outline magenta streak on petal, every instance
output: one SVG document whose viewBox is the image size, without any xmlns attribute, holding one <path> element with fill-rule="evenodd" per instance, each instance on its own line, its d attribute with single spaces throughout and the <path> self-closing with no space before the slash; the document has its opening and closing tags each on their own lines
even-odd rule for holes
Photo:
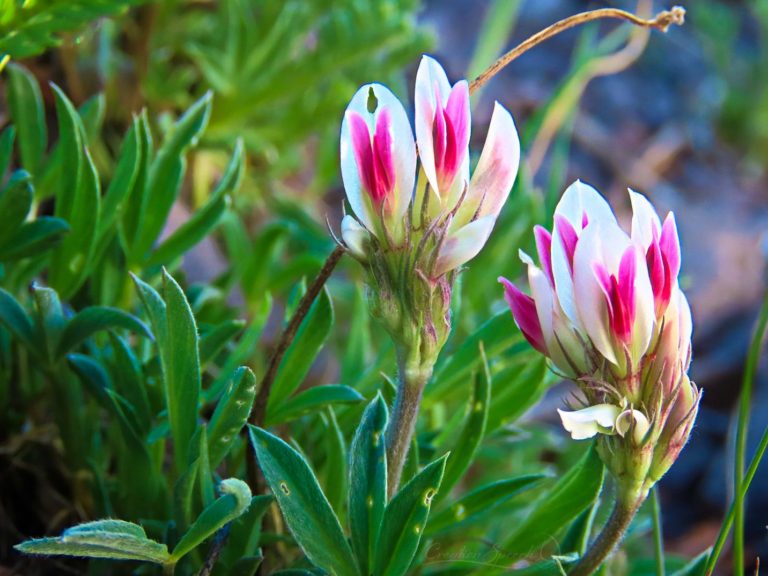
<svg viewBox="0 0 768 576">
<path fill-rule="evenodd" d="M 542 329 L 537 314 L 535 301 L 529 296 L 520 291 L 515 285 L 505 278 L 499 276 L 498 280 L 504 285 L 505 294 L 505 298 L 510 308 L 516 323 L 529 343 L 537 350 L 546 355 L 547 350 L 543 335 Z"/>
<path fill-rule="evenodd" d="M 447 130 L 445 114 L 437 85 L 434 86 L 435 103 L 435 107 L 433 123 L 433 144 L 435 167 L 437 174 L 438 180 L 441 180 L 441 174 L 443 170 L 444 159 L 447 146 Z"/>
<path fill-rule="evenodd" d="M 664 295 L 667 291 L 667 287 L 668 273 L 664 258 L 657 242 L 652 242 L 647 251 L 646 256 L 646 261 L 655 302 L 657 318 L 659 316 L 662 308 L 666 308 L 668 301 L 664 302 Z M 671 286 L 669 291 L 671 292 Z"/>
<path fill-rule="evenodd" d="M 663 224 L 659 243 L 662 254 L 667 262 L 670 276 L 673 279 L 677 278 L 680 271 L 681 262 L 680 251 L 677 229 L 673 214 L 669 213 Z"/>
<path fill-rule="evenodd" d="M 534 235 L 540 264 L 548 278 L 550 286 L 554 287 L 554 280 L 552 268 L 551 251 L 551 243 L 552 241 L 550 232 L 541 226 L 537 224 L 534 228 Z"/>
<path fill-rule="evenodd" d="M 582 216 L 582 222 L 581 227 L 582 225 L 582 230 L 588 226 L 589 220 L 586 210 L 584 210 Z"/>
<path fill-rule="evenodd" d="M 373 140 L 374 162 L 374 169 L 376 188 L 374 199 L 377 203 L 381 202 L 387 197 L 394 187 L 395 178 L 394 175 L 394 166 L 392 150 L 392 143 L 390 127 L 390 118 L 389 111 L 385 108 L 380 113 L 377 119 L 376 130 Z"/>
<path fill-rule="evenodd" d="M 564 217 L 560 215 L 555 215 L 555 226 L 560 236 L 568 261 L 571 274 L 573 274 L 573 263 L 574 255 L 578 239 L 577 233 L 569 221 Z"/>
<path fill-rule="evenodd" d="M 354 155 L 363 188 L 373 197 L 375 193 L 375 176 L 373 164 L 373 154 L 371 146 L 371 139 L 367 123 L 360 114 L 351 111 L 347 113 L 350 126 L 350 133 Z"/>
<path fill-rule="evenodd" d="M 634 248 L 630 247 L 623 255 L 619 268 L 619 278 L 607 272 L 606 268 L 600 263 L 594 263 L 593 270 L 596 278 L 604 295 L 611 333 L 621 342 L 628 344 L 631 339 L 635 313 L 635 284 L 636 266 Z"/>
<path fill-rule="evenodd" d="M 450 129 L 447 134 L 449 140 L 444 164 L 445 176 L 448 185 L 451 184 L 466 155 L 469 138 L 469 118 L 467 113 L 469 96 L 467 81 L 463 81 L 456 84 L 452 89 L 445 107 L 445 116 Z"/>
</svg>

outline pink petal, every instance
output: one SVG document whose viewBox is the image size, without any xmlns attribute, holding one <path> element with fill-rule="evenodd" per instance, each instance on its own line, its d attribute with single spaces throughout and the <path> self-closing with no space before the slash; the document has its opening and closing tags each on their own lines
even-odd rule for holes
<svg viewBox="0 0 768 576">
<path fill-rule="evenodd" d="M 449 99 L 451 88 L 446 75 L 439 63 L 429 56 L 423 56 L 416 75 L 415 92 L 415 128 L 421 164 L 434 194 L 439 196 L 441 192 L 447 193 L 447 191 L 440 191 L 436 167 L 436 159 L 434 153 L 435 143 L 433 139 L 435 116 L 438 109 L 442 110 L 442 104 L 438 104 L 436 95 L 442 103 Z"/>
<path fill-rule="evenodd" d="M 450 127 L 448 134 L 449 139 L 443 166 L 449 187 L 456 174 L 468 153 L 468 149 L 470 134 L 470 114 L 468 84 L 464 79 L 455 85 L 452 89 L 445 108 L 446 123 Z"/>
<path fill-rule="evenodd" d="M 499 277 L 498 281 L 504 285 L 505 298 L 510 308 L 516 323 L 527 340 L 537 350 L 546 355 L 547 351 L 537 314 L 535 302 L 531 297 L 523 293 L 512 283 L 504 277 Z"/>
<path fill-rule="evenodd" d="M 674 214 L 670 212 L 667 216 L 664 222 L 659 242 L 660 248 L 663 255 L 668 266 L 670 277 L 676 280 L 679 274 L 681 264 L 680 247 L 679 239 Z"/>
<path fill-rule="evenodd" d="M 541 226 L 537 224 L 534 228 L 534 235 L 540 263 L 550 283 L 550 285 L 554 287 L 554 280 L 552 268 L 551 249 L 552 238 L 550 232 Z"/>
<path fill-rule="evenodd" d="M 556 214 L 554 218 L 554 224 L 566 255 L 571 273 L 573 272 L 573 264 L 574 256 L 578 240 L 578 236 L 572 224 L 565 217 Z"/>
<path fill-rule="evenodd" d="M 393 189 L 395 180 L 392 148 L 391 127 L 390 115 L 388 109 L 382 109 L 377 118 L 376 129 L 373 139 L 375 189 L 374 201 L 378 204 L 385 200 Z"/>
<path fill-rule="evenodd" d="M 346 115 L 350 125 L 350 132 L 355 159 L 360 178 L 365 189 L 375 201 L 376 183 L 370 134 L 365 120 L 357 112 L 349 111 Z"/>
</svg>

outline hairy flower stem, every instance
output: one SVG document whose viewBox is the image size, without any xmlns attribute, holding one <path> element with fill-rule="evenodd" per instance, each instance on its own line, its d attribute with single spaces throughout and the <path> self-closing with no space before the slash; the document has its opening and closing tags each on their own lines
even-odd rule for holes
<svg viewBox="0 0 768 576">
<path fill-rule="evenodd" d="M 584 555 L 570 572 L 568 576 L 589 576 L 595 572 L 621 541 L 626 531 L 644 500 L 646 496 L 637 496 L 632 498 L 619 497 L 612 513 L 601 532 Z"/>
<path fill-rule="evenodd" d="M 388 498 L 392 498 L 399 486 L 404 465 L 414 432 L 419 410 L 423 390 L 432 373 L 432 364 L 423 365 L 409 359 L 408 351 L 399 346 L 397 355 L 399 378 L 398 388 L 386 435 L 387 457 L 387 486 Z"/>
</svg>

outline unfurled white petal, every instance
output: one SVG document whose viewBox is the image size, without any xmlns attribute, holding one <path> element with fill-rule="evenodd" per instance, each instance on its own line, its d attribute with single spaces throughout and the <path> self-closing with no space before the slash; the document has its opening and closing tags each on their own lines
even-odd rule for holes
<svg viewBox="0 0 768 576">
<path fill-rule="evenodd" d="M 632 240 L 647 250 L 653 241 L 655 233 L 657 240 L 661 232 L 661 223 L 655 209 L 645 196 L 629 189 L 629 193 L 633 212 L 631 228 L 631 234 Z"/>
<path fill-rule="evenodd" d="M 629 409 L 622 412 L 616 417 L 615 424 L 616 431 L 620 436 L 624 437 L 631 428 L 633 431 L 633 439 L 636 444 L 641 444 L 650 427 L 650 424 L 645 414 L 637 410 Z"/>
<path fill-rule="evenodd" d="M 345 215 L 342 220 L 341 225 L 341 233 L 343 241 L 351 253 L 358 259 L 363 260 L 367 259 L 366 246 L 370 238 L 369 232 L 351 215 Z"/>
<path fill-rule="evenodd" d="M 609 404 L 600 404 L 574 411 L 566 411 L 558 409 L 564 428 L 571 433 L 572 438 L 576 440 L 591 438 L 600 432 L 605 433 L 609 433 L 613 431 L 616 419 L 621 412 L 621 408 L 617 406 Z"/>
<path fill-rule="evenodd" d="M 437 277 L 449 271 L 457 268 L 472 259 L 483 247 L 493 229 L 495 218 L 488 216 L 472 222 L 457 230 L 448 234 L 438 256 L 433 274 Z"/>
<path fill-rule="evenodd" d="M 477 165 L 471 178 L 465 199 L 454 221 L 454 226 L 461 226 L 472 219 L 477 212 L 479 219 L 488 216 L 496 219 L 508 197 L 517 175 L 520 158 L 520 146 L 518 134 L 512 117 L 508 111 L 497 102 L 495 105 L 484 147 Z"/>
<path fill-rule="evenodd" d="M 421 165 L 424 170 L 433 191 L 437 194 L 438 188 L 438 182 L 435 164 L 433 136 L 433 124 L 436 107 L 435 92 L 439 94 L 442 106 L 446 105 L 451 91 L 451 87 L 446 74 L 441 65 L 434 59 L 424 54 L 417 72 L 415 86 L 415 128 Z"/>
</svg>

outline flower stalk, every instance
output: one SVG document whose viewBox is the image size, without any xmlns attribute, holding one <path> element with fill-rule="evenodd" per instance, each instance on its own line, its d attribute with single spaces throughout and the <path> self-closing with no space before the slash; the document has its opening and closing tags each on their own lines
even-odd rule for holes
<svg viewBox="0 0 768 576">
<path fill-rule="evenodd" d="M 568 576 L 588 576 L 594 573 L 618 545 L 621 541 L 625 533 L 646 497 L 639 495 L 627 494 L 618 498 L 611 515 L 596 539 L 570 572 Z"/>
</svg>

